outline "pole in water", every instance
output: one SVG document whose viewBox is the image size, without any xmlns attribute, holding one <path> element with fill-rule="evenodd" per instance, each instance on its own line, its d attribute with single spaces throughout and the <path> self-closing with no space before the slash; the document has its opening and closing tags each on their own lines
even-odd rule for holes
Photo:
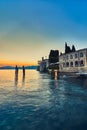
<svg viewBox="0 0 87 130">
<path fill-rule="evenodd" d="M 16 64 L 15 70 L 15 74 L 18 75 L 18 68 Z"/>
<path fill-rule="evenodd" d="M 25 76 L 25 67 L 23 65 L 23 76 Z"/>
<path fill-rule="evenodd" d="M 17 86 L 18 82 L 18 68 L 16 64 L 15 71 L 15 86 Z"/>
</svg>

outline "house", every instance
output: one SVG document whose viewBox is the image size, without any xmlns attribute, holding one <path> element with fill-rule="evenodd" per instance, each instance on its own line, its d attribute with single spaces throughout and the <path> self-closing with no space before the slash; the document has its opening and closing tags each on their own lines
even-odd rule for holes
<svg viewBox="0 0 87 130">
<path fill-rule="evenodd" d="M 81 49 L 76 51 L 76 50 L 73 52 L 65 53 L 60 55 L 59 58 L 59 72 L 82 72 L 80 71 L 85 72 L 87 72 L 87 48 L 83 49 Z"/>
<path fill-rule="evenodd" d="M 39 69 L 37 69 L 41 72 L 47 72 L 48 70 L 47 69 L 49 65 L 49 60 L 48 59 L 44 59 L 43 56 L 41 61 L 38 61 Z"/>
<path fill-rule="evenodd" d="M 68 47 L 66 42 L 65 45 L 65 53 L 60 53 L 60 54 L 59 56 L 59 51 L 56 51 L 57 52 L 55 56 L 54 53 L 55 51 L 51 50 L 50 52 L 49 59 L 46 59 L 42 58 L 42 60 L 38 62 L 39 66 L 39 71 L 41 72 L 45 72 L 49 69 L 56 69 L 58 70 L 60 74 L 65 74 L 63 73 L 69 74 L 80 73 L 78 72 L 82 73 L 80 72 L 85 73 L 87 73 L 87 48 L 82 49 L 78 50 L 76 50 L 74 45 L 73 44 L 71 49 L 69 45 Z M 56 59 L 58 60 L 55 60 Z"/>
</svg>

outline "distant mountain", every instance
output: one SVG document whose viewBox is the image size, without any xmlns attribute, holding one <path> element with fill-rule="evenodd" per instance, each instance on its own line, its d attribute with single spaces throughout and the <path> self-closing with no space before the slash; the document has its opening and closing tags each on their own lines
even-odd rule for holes
<svg viewBox="0 0 87 130">
<path fill-rule="evenodd" d="M 37 66 L 25 66 L 25 69 L 37 69 Z M 20 69 L 22 69 L 22 67 L 17 67 Z"/>
<path fill-rule="evenodd" d="M 15 67 L 11 66 L 4 66 L 0 67 L 0 69 L 15 69 Z M 37 66 L 25 66 L 25 69 L 37 69 Z M 22 69 L 22 67 L 19 67 L 17 68 Z"/>
<path fill-rule="evenodd" d="M 0 69 L 14 69 L 16 67 L 8 66 L 4 66 L 0 67 Z"/>
<path fill-rule="evenodd" d="M 25 69 L 37 69 L 37 66 L 26 66 Z"/>
</svg>

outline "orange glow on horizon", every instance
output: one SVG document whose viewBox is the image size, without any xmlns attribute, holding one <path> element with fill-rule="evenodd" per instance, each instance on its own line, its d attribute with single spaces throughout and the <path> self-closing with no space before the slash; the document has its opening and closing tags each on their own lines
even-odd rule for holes
<svg viewBox="0 0 87 130">
<path fill-rule="evenodd" d="M 12 61 L 4 60 L 0 60 L 0 66 L 14 66 L 18 65 L 19 66 L 24 66 L 22 65 L 27 66 L 37 65 L 37 63 L 35 62 L 24 62 Z"/>
</svg>

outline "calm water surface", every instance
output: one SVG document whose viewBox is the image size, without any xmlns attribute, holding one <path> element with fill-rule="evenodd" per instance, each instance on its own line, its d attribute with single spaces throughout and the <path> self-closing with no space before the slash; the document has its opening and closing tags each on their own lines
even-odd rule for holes
<svg viewBox="0 0 87 130">
<path fill-rule="evenodd" d="M 15 75 L 14 70 L 1 70 L 0 73 L 0 130 L 87 130 L 87 81 L 86 79 L 64 78 L 60 78 L 59 80 L 55 80 L 51 79 L 50 75 L 46 74 L 41 74 L 35 70 L 26 70 L 26 74 L 24 78 L 22 75 L 22 71 L 20 69 L 18 77 L 15 77 Z"/>
</svg>

